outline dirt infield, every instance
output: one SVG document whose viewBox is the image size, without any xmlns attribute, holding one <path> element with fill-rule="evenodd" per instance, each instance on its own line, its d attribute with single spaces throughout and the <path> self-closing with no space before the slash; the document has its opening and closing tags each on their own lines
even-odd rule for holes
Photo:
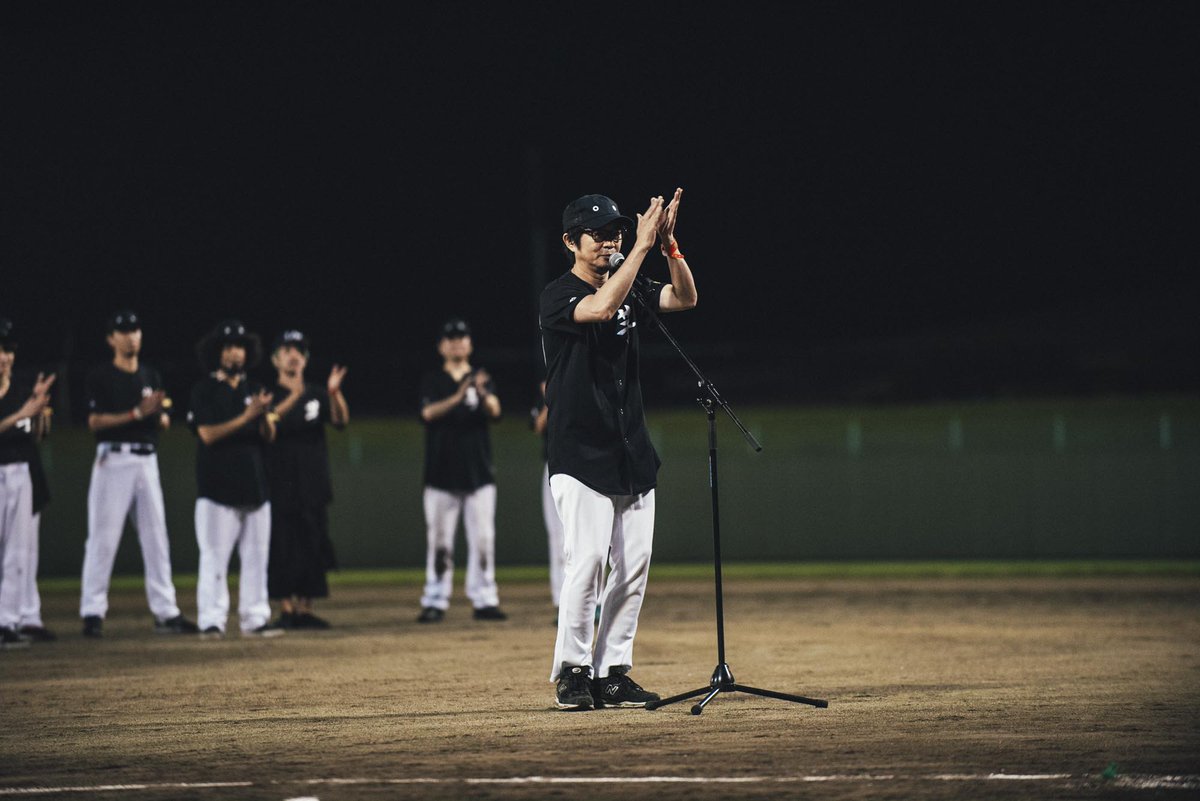
<svg viewBox="0 0 1200 801">
<path fill-rule="evenodd" d="M 103 642 L 84 641 L 77 633 L 74 594 L 54 593 L 45 598 L 48 624 L 60 631 L 60 642 L 0 653 L 0 799 L 41 786 L 36 798 L 222 799 L 543 798 L 1196 798 L 1200 783 L 1200 578 L 1129 578 L 741 581 L 727 582 L 728 661 L 740 683 L 829 699 L 828 710 L 742 695 L 721 696 L 698 718 L 685 703 L 655 711 L 554 712 L 548 674 L 553 631 L 547 593 L 542 583 L 501 586 L 508 623 L 476 623 L 461 601 L 439 626 L 417 626 L 417 588 L 339 588 L 322 610 L 337 628 L 264 642 L 231 637 L 218 643 L 154 635 L 140 593 L 115 594 Z M 652 580 L 639 634 L 635 678 L 665 695 L 705 685 L 716 661 L 709 583 Z"/>
</svg>

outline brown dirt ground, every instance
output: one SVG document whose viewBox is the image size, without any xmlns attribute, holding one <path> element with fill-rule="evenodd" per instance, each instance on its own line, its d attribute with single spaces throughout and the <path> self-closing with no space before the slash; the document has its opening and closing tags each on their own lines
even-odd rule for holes
<svg viewBox="0 0 1200 801">
<path fill-rule="evenodd" d="M 541 583 L 501 587 L 508 623 L 476 623 L 461 600 L 441 626 L 417 626 L 417 588 L 340 588 L 320 609 L 337 628 L 262 641 L 156 637 L 140 593 L 115 593 L 104 641 L 85 641 L 78 635 L 74 596 L 58 592 L 45 598 L 47 623 L 60 631 L 60 642 L 0 654 L 0 799 L 17 788 L 184 782 L 250 782 L 249 786 L 51 793 L 31 797 L 251 799 L 470 798 L 965 798 L 1195 798 L 1200 780 L 1165 789 L 1138 789 L 1139 777 L 1200 775 L 1200 578 L 1130 578 L 740 581 L 727 583 L 727 660 L 741 683 L 829 699 L 827 710 L 738 694 L 722 695 L 698 718 L 685 703 L 658 710 L 553 711 L 549 673 L 553 633 L 548 593 Z M 634 677 L 665 695 L 703 686 L 716 663 L 711 585 L 652 580 L 638 640 Z M 742 778 L 674 784 L 476 783 L 467 780 L 529 777 Z M 1067 774 L 1063 778 L 983 780 L 996 774 Z M 363 779 L 361 783 L 310 783 L 330 779 Z M 1113 762 L 1119 777 L 1101 778 Z M 397 783 L 422 777 L 438 783 Z"/>
</svg>

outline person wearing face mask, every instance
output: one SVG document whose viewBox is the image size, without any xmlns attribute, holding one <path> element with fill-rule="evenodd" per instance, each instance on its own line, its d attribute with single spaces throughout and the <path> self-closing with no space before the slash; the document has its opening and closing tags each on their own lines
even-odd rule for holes
<svg viewBox="0 0 1200 801">
<path fill-rule="evenodd" d="M 271 513 L 263 447 L 275 439 L 274 413 L 270 413 L 272 394 L 257 382 L 247 378 L 245 371 L 256 364 L 261 352 L 260 339 L 237 320 L 223 320 L 196 345 L 203 368 L 211 372 L 193 387 L 187 422 L 198 439 L 196 465 L 198 492 L 195 511 L 195 525 L 200 554 L 197 587 L 198 624 L 204 639 L 223 639 L 229 610 L 228 568 L 234 546 L 238 548 L 241 568 L 238 587 L 240 630 L 243 637 L 270 637 L 285 633 L 271 622 L 267 582 Z"/>
<path fill-rule="evenodd" d="M 349 421 L 349 409 L 341 387 L 347 369 L 334 364 L 324 386 L 305 382 L 304 373 L 309 360 L 310 342 L 300 330 L 286 330 L 278 337 L 272 348 L 271 362 L 278 374 L 273 393 L 274 412 L 277 417 L 275 442 L 266 450 L 271 506 L 271 535 L 268 574 L 269 597 L 280 602 L 280 613 L 275 623 L 282 628 L 329 628 L 328 622 L 312 613 L 313 599 L 328 597 L 326 571 L 337 566 L 328 530 L 328 505 L 333 499 L 325 432 L 326 423 L 341 431 Z"/>
<path fill-rule="evenodd" d="M 171 421 L 165 410 L 166 396 L 158 371 L 140 361 L 143 337 L 141 321 L 136 312 L 127 309 L 116 312 L 107 319 L 106 339 L 114 358 L 91 371 L 85 380 L 89 427 L 98 442 L 88 493 L 88 531 L 82 573 L 80 609 L 84 637 L 100 638 L 108 606 L 108 593 L 114 562 L 127 517 L 133 515 L 144 565 L 146 595 L 157 634 L 195 634 L 198 626 L 180 613 L 173 581 L 164 503 L 156 452 L 160 430 L 168 428 Z"/>
</svg>

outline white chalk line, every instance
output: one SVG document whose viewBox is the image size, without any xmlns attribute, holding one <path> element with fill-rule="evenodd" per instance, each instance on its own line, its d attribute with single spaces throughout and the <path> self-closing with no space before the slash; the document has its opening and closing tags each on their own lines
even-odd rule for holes
<svg viewBox="0 0 1200 801">
<path fill-rule="evenodd" d="M 604 777 L 570 776 L 482 777 L 420 777 L 398 778 L 368 777 L 303 779 L 261 782 L 240 781 L 214 782 L 135 783 L 80 786 L 0 788 L 0 796 L 25 796 L 82 793 L 242 788 L 289 785 L 330 786 L 353 785 L 514 785 L 675 784 L 757 784 L 853 782 L 1059 782 L 1070 781 L 1093 782 L 1124 789 L 1200 789 L 1200 775 L 1120 775 L 1107 779 L 1097 775 L 1082 775 L 1063 773 L 1026 774 L 988 773 L 984 774 L 940 774 L 907 776 L 895 774 L 844 774 L 781 776 L 714 777 L 710 776 L 660 776 Z"/>
</svg>

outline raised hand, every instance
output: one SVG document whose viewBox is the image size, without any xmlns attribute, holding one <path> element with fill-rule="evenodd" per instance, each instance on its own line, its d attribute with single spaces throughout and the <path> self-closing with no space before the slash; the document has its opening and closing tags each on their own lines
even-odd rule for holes
<svg viewBox="0 0 1200 801">
<path fill-rule="evenodd" d="M 645 212 L 637 214 L 637 222 L 636 247 L 648 249 L 652 246 L 656 238 L 660 219 L 663 212 L 663 204 L 664 200 L 662 196 L 652 197 Z"/>
<path fill-rule="evenodd" d="M 269 391 L 262 390 L 251 396 L 250 401 L 247 405 L 246 412 L 251 419 L 257 418 L 266 412 L 273 400 L 273 396 Z"/>
<path fill-rule="evenodd" d="M 658 236 L 663 245 L 669 247 L 674 240 L 674 231 L 683 189 L 677 187 L 671 201 L 667 203 L 658 224 Z"/>
<path fill-rule="evenodd" d="M 485 370 L 481 368 L 474 373 L 474 384 L 479 394 L 482 395 L 486 394 L 486 386 L 490 379 L 490 374 Z"/>
<path fill-rule="evenodd" d="M 331 369 L 327 383 L 327 391 L 330 396 L 336 395 L 340 390 L 342 382 L 347 372 L 348 368 L 334 364 Z"/>
</svg>

